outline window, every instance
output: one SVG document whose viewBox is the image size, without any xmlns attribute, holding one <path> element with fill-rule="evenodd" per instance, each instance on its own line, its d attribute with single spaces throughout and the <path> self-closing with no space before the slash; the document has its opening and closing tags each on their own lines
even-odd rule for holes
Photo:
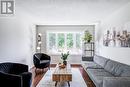
<svg viewBox="0 0 130 87">
<path fill-rule="evenodd" d="M 73 48 L 73 42 L 74 44 L 73 38 L 73 34 L 72 33 L 68 33 L 67 36 L 67 49 L 69 49 Z"/>
<path fill-rule="evenodd" d="M 77 32 L 47 32 L 47 52 L 51 54 L 58 54 L 65 51 L 70 51 L 70 54 L 81 54 L 82 50 L 81 52 L 81 33 Z"/>
<path fill-rule="evenodd" d="M 76 48 L 81 48 L 81 34 L 76 34 Z"/>
<path fill-rule="evenodd" d="M 56 37 L 55 33 L 49 33 L 49 49 L 56 47 Z"/>
<path fill-rule="evenodd" d="M 58 39 L 57 40 L 58 44 L 58 48 L 64 48 L 65 44 L 65 37 L 64 33 L 58 33 Z"/>
</svg>

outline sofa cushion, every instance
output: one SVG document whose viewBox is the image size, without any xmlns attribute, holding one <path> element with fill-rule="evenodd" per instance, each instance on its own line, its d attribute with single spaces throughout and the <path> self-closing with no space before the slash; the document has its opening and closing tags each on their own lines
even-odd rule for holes
<svg viewBox="0 0 130 87">
<path fill-rule="evenodd" d="M 92 80 L 96 86 L 97 87 L 102 87 L 103 83 L 103 78 L 106 77 L 113 77 L 113 75 L 107 72 L 103 69 L 87 69 L 87 72 L 89 76 Z"/>
<path fill-rule="evenodd" d="M 116 76 L 130 76 L 130 66 L 117 62 L 114 63 L 117 63 L 113 70 L 115 70 L 113 72 L 115 73 L 112 73 Z"/>
<path fill-rule="evenodd" d="M 104 77 L 103 82 L 103 87 L 130 87 L 130 78 L 128 77 Z"/>
<path fill-rule="evenodd" d="M 109 60 L 106 65 L 104 69 L 112 74 L 116 76 L 122 76 L 120 75 L 125 76 L 130 76 L 130 66 L 128 66 L 124 64 L 111 60 Z"/>
<path fill-rule="evenodd" d="M 130 77 L 130 66 L 126 65 L 124 66 L 122 66 L 123 71 L 121 72 L 120 76 L 129 77 Z"/>
<path fill-rule="evenodd" d="M 116 71 L 117 70 L 115 70 L 118 65 L 117 62 L 110 60 L 109 60 L 106 65 L 104 69 L 110 73 L 114 75 Z M 123 70 L 118 70 L 121 72 Z"/>
<path fill-rule="evenodd" d="M 94 62 L 95 62 L 104 68 L 106 64 L 109 59 L 105 59 L 107 58 L 101 56 L 95 55 L 94 58 Z"/>
<path fill-rule="evenodd" d="M 84 62 L 85 69 L 92 68 L 97 69 L 95 68 L 99 69 L 103 69 L 104 68 L 94 62 Z"/>
</svg>

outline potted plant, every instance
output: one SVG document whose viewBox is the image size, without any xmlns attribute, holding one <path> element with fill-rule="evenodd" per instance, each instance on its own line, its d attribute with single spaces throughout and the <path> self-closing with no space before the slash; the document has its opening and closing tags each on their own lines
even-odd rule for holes
<svg viewBox="0 0 130 87">
<path fill-rule="evenodd" d="M 66 61 L 69 55 L 69 51 L 66 53 L 61 53 L 61 59 L 63 60 L 63 64 L 66 65 L 67 63 L 67 61 Z"/>
<path fill-rule="evenodd" d="M 87 29 L 84 34 L 83 40 L 86 42 L 89 42 L 87 43 L 91 42 L 92 38 L 92 35 Z"/>
</svg>

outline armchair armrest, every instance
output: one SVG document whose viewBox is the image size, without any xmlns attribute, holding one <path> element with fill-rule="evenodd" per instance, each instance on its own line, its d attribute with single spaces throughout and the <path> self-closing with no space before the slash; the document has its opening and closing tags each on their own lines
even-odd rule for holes
<svg viewBox="0 0 130 87">
<path fill-rule="evenodd" d="M 103 82 L 103 87 L 130 87 L 130 77 L 104 77 Z"/>
<path fill-rule="evenodd" d="M 30 87 L 31 86 L 32 78 L 32 73 L 30 72 L 25 72 L 20 74 L 22 77 L 23 87 Z"/>
<path fill-rule="evenodd" d="M 0 85 L 3 85 L 5 87 L 22 87 L 21 80 L 22 82 L 22 80 L 21 76 L 12 74 L 4 73 L 5 72 L 0 72 Z M 14 85 L 14 83 L 15 83 L 15 84 Z"/>
<path fill-rule="evenodd" d="M 35 55 L 34 54 L 33 59 L 34 65 L 37 66 L 40 64 L 40 59 Z"/>
</svg>

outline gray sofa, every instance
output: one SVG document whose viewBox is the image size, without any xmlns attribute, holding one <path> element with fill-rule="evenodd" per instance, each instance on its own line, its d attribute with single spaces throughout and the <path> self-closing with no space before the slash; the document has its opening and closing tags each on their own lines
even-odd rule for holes
<svg viewBox="0 0 130 87">
<path fill-rule="evenodd" d="M 130 66 L 128 65 L 123 64 L 109 59 L 105 58 L 101 56 L 95 55 L 93 61 L 83 61 L 82 64 L 83 67 L 86 71 L 91 79 L 95 85 L 97 87 L 130 87 Z"/>
</svg>

